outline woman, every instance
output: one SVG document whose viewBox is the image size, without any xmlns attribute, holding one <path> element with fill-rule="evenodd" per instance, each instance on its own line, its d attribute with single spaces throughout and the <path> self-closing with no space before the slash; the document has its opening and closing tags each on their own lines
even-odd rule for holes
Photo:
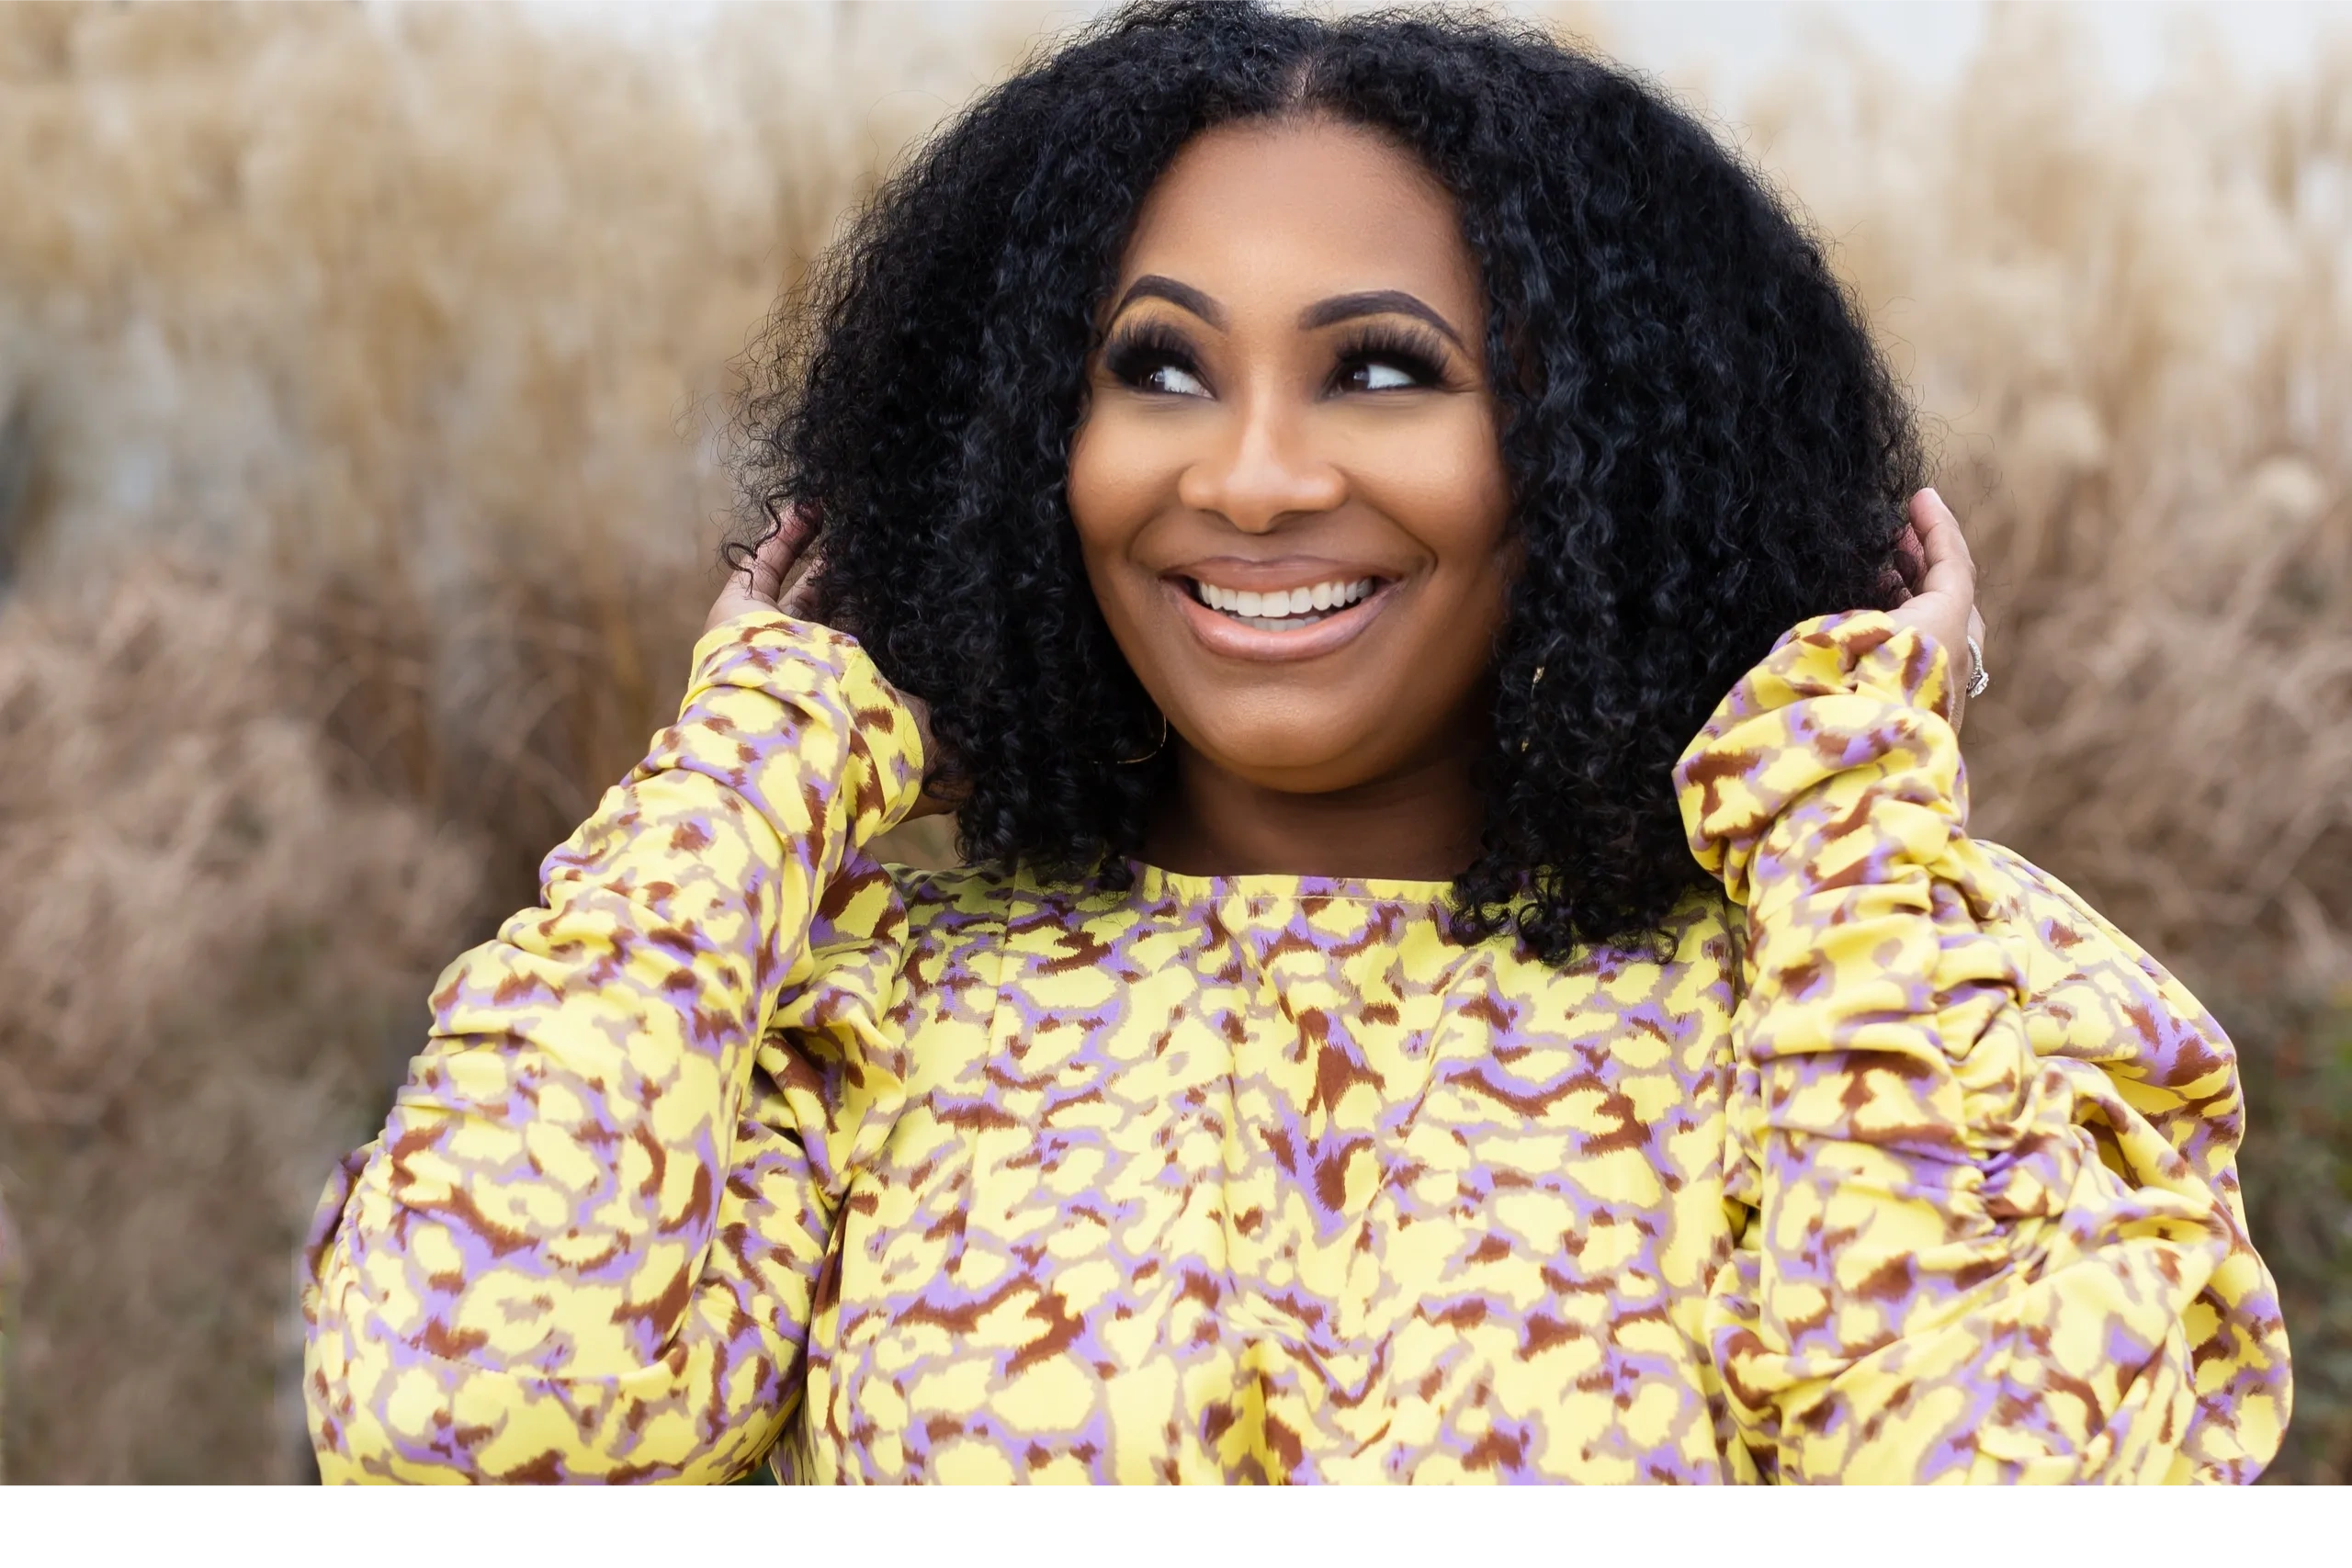
<svg viewBox="0 0 2352 1568">
<path fill-rule="evenodd" d="M 1638 84 L 1535 35 L 1443 17 L 1316 22 L 1235 6 L 1132 9 L 983 98 L 877 197 L 779 334 L 753 474 L 775 526 L 715 606 L 679 721 L 545 868 L 546 899 L 448 970 L 430 1038 L 384 1132 L 328 1194 L 313 1249 L 310 1403 L 330 1479 L 730 1479 L 762 1461 L 796 1479 L 2248 1480 L 2276 1449 L 2289 1387 L 2273 1288 L 2245 1235 L 2233 1166 L 2240 1108 L 2228 1042 L 2190 996 L 2049 875 L 1968 836 L 1956 730 L 1975 670 L 1972 567 L 1884 369 L 1812 241 L 1708 135 Z M 865 852 L 896 822 L 954 803 L 970 870 L 924 874 Z"/>
</svg>

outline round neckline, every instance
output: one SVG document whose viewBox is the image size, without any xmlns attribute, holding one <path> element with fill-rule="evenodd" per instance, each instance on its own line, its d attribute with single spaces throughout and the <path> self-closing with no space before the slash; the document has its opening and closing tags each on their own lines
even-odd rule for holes
<svg viewBox="0 0 2352 1568">
<path fill-rule="evenodd" d="M 1326 876 L 1274 873 L 1219 874 L 1179 873 L 1127 856 L 1124 863 L 1134 877 L 1137 891 L 1148 898 L 1168 894 L 1193 898 L 1245 897 L 1321 898 L 1370 903 L 1440 904 L 1450 895 L 1452 880 Z"/>
</svg>

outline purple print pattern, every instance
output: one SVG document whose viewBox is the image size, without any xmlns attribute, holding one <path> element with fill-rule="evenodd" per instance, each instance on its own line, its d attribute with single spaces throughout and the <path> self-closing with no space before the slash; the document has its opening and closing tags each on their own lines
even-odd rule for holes
<svg viewBox="0 0 2352 1568">
<path fill-rule="evenodd" d="M 922 765 L 912 720 L 848 638 L 766 614 L 711 632 L 678 722 L 545 868 L 547 897 L 443 976 L 431 1035 L 380 1138 L 345 1162 L 313 1232 L 307 1393 L 322 1469 L 331 1481 L 728 1480 L 761 1462 L 804 1481 L 1629 1481 L 2249 1480 L 2276 1449 L 2289 1404 L 2286 1348 L 2271 1283 L 2245 1237 L 2233 1166 L 2240 1107 L 2229 1043 L 2188 992 L 2044 873 L 1968 836 L 1941 652 L 1876 614 L 1802 626 L 1729 696 L 1677 770 L 1692 848 L 1723 891 L 1686 901 L 1657 947 L 1595 951 L 1563 967 L 1446 934 L 1442 884 L 1136 873 L 1128 891 L 877 865 L 864 848 L 912 806 Z"/>
</svg>

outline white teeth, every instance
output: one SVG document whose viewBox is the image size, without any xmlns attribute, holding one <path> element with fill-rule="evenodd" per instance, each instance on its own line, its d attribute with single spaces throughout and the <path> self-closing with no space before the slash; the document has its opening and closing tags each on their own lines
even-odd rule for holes
<svg viewBox="0 0 2352 1568">
<path fill-rule="evenodd" d="M 1349 606 L 1369 596 L 1376 583 L 1373 578 L 1347 581 L 1331 581 L 1289 590 L 1261 592 L 1227 589 L 1196 580 L 1195 586 L 1202 603 L 1261 629 L 1289 630 L 1308 623 L 1296 619 Z"/>
</svg>

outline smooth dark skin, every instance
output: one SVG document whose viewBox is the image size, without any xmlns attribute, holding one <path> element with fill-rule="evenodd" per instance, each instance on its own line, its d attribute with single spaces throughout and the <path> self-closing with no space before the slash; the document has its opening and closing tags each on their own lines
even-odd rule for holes
<svg viewBox="0 0 2352 1568">
<path fill-rule="evenodd" d="M 1217 128 L 1186 146 L 1145 202 L 1114 286 L 1070 459 L 1069 498 L 1091 586 L 1117 644 L 1168 721 L 1178 782 L 1150 827 L 1145 858 L 1175 872 L 1450 880 L 1475 859 L 1481 819 L 1469 764 L 1489 741 L 1490 662 L 1516 559 L 1494 402 L 1482 354 L 1488 307 L 1448 194 L 1415 159 L 1371 131 L 1315 118 Z M 1894 615 L 1950 649 L 1966 671 L 1965 635 L 1978 634 L 1973 566 L 1956 520 L 1932 490 L 1912 498 L 1905 564 L 1913 595 Z M 1192 582 L 1257 592 L 1369 577 L 1380 585 L 1372 598 L 1305 630 L 1253 630 L 1198 603 Z M 708 626 L 757 608 L 808 614 L 808 526 L 793 515 L 718 597 Z M 915 814 L 953 808 L 927 795 Z M 1121 349 L 1142 328 L 1152 344 Z"/>
</svg>

